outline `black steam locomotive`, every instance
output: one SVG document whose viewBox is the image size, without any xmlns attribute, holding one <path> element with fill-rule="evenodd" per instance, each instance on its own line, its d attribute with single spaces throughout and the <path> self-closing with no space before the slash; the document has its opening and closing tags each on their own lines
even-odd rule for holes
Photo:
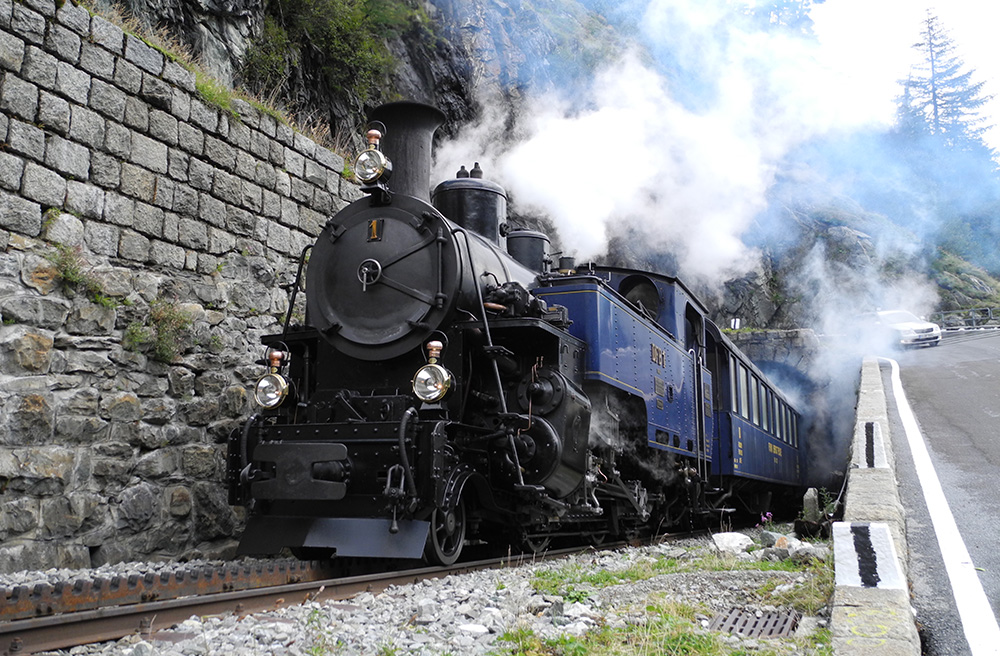
<svg viewBox="0 0 1000 656">
<path fill-rule="evenodd" d="M 240 546 L 241 553 L 274 553 L 287 546 L 299 557 L 340 556 L 419 558 L 442 564 L 454 562 L 470 541 L 540 550 L 556 537 L 585 538 L 597 543 L 610 536 L 647 534 L 733 509 L 764 510 L 772 492 L 798 488 L 802 479 L 801 418 L 789 402 L 707 318 L 705 308 L 678 279 L 652 273 L 590 264 L 578 268 L 566 257 L 553 267 L 545 234 L 506 227 L 506 193 L 474 168 L 438 185 L 428 199 L 432 135 L 444 118 L 436 109 L 412 103 L 393 103 L 373 112 L 368 147 L 354 167 L 366 196 L 331 217 L 298 270 L 305 270 L 306 323 L 265 338 L 267 372 L 256 385 L 255 396 L 262 409 L 229 439 L 228 466 L 230 503 L 247 508 L 248 521 Z"/>
</svg>

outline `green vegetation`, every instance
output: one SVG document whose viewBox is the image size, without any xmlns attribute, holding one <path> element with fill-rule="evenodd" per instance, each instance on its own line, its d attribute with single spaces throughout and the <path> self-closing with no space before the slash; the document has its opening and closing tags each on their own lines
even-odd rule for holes
<svg viewBox="0 0 1000 656">
<path fill-rule="evenodd" d="M 500 637 L 501 647 L 494 656 L 631 656 L 669 654 L 700 656 L 735 656 L 745 653 L 728 645 L 722 634 L 706 632 L 699 626 L 698 615 L 712 615 L 708 609 L 671 601 L 660 595 L 654 595 L 648 602 L 639 621 L 632 620 L 623 627 L 600 626 L 581 636 L 563 635 L 554 639 L 544 638 L 523 627 L 512 627 Z M 747 561 L 707 552 L 702 555 L 681 560 L 667 557 L 646 558 L 619 570 L 594 570 L 573 564 L 537 573 L 531 585 L 540 594 L 561 596 L 566 602 L 585 601 L 594 590 L 608 586 L 639 581 L 660 575 L 704 571 L 723 571 L 746 570 L 794 572 L 803 575 L 793 582 L 786 577 L 769 579 L 755 592 L 776 606 L 793 609 L 811 616 L 828 604 L 833 589 L 834 573 L 831 563 L 815 562 L 805 564 L 788 561 Z M 789 642 L 814 649 L 816 654 L 831 654 L 831 639 L 828 631 L 818 631 L 807 639 L 776 639 L 772 649 L 765 640 L 755 652 L 763 656 L 786 653 Z"/>
<path fill-rule="evenodd" d="M 129 324 L 123 336 L 123 348 L 134 351 L 148 351 L 154 360 L 166 363 L 173 362 L 183 350 L 182 343 L 192 322 L 191 318 L 180 310 L 175 303 L 159 299 L 150 303 L 147 321 L 135 321 Z"/>
<path fill-rule="evenodd" d="M 57 275 L 61 281 L 65 290 L 71 295 L 75 293 L 83 293 L 93 302 L 105 307 L 113 308 L 117 306 L 117 302 L 103 293 L 103 289 L 98 279 L 93 276 L 83 259 L 79 248 L 75 248 L 60 244 L 55 244 L 55 250 L 44 256 L 54 265 Z"/>
<path fill-rule="evenodd" d="M 386 37 L 400 34 L 414 25 L 430 25 L 423 9 L 399 0 L 274 0 L 268 4 L 264 25 L 260 35 L 247 51 L 242 72 L 246 85 L 256 93 L 273 98 L 288 86 L 295 71 L 309 58 L 316 64 L 325 84 L 337 91 L 363 101 L 378 96 L 388 73 L 392 70 L 394 63 L 384 41 Z"/>
</svg>

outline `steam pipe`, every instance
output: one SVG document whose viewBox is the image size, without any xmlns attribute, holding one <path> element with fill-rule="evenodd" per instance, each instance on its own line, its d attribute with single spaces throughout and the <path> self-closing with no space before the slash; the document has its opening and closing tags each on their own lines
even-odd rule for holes
<svg viewBox="0 0 1000 656">
<path fill-rule="evenodd" d="M 392 192 L 415 197 L 430 203 L 430 177 L 433 134 L 444 123 L 445 115 L 435 107 L 419 103 L 405 101 L 386 104 L 374 109 L 369 116 L 370 121 L 380 121 L 387 127 L 380 143 L 382 151 L 394 165 L 388 185 Z"/>
</svg>

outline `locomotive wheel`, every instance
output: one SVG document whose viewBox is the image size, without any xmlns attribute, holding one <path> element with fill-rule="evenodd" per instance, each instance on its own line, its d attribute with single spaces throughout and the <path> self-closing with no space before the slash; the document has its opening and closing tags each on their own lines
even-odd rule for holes
<svg viewBox="0 0 1000 656">
<path fill-rule="evenodd" d="M 430 563 L 448 566 L 456 562 L 463 548 L 466 531 L 466 517 L 464 500 L 460 500 L 457 506 L 451 511 L 433 510 L 430 521 L 430 529 L 425 548 L 425 556 Z"/>
</svg>

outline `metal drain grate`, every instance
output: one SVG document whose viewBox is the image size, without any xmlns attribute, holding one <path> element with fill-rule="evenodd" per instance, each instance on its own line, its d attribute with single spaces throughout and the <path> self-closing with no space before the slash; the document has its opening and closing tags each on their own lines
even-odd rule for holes
<svg viewBox="0 0 1000 656">
<path fill-rule="evenodd" d="M 738 633 L 748 637 L 758 637 L 765 638 L 789 636 L 795 630 L 801 617 L 799 613 L 795 611 L 764 613 L 759 616 L 754 612 L 743 611 L 739 609 L 733 609 L 725 613 L 722 613 L 714 617 L 709 626 L 710 630 L 722 631 L 734 634 Z"/>
</svg>

